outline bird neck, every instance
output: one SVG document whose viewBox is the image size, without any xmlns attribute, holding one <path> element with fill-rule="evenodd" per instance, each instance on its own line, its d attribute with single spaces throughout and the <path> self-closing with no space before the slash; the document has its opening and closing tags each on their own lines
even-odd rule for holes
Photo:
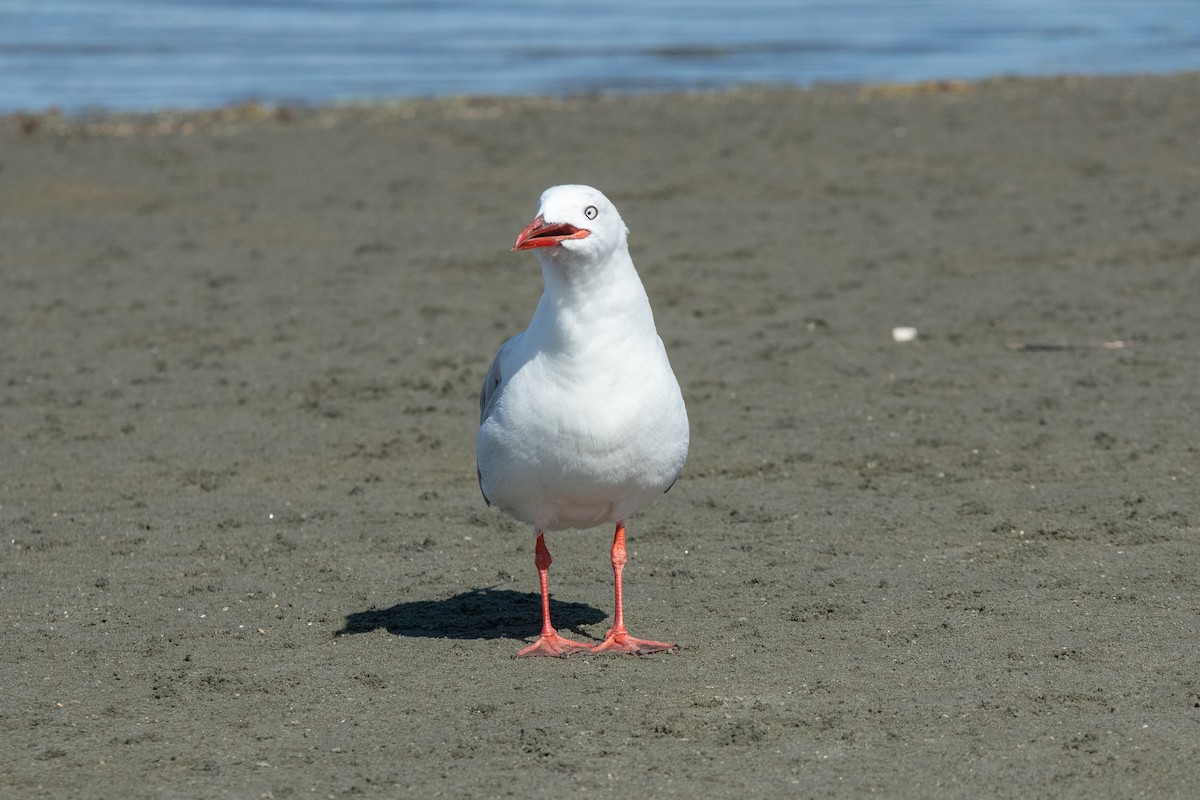
<svg viewBox="0 0 1200 800">
<path fill-rule="evenodd" d="M 544 342 L 564 351 L 580 350 L 602 345 L 614 338 L 657 336 L 647 295 L 627 251 L 613 253 L 608 263 L 584 265 L 567 264 L 549 259 L 542 260 L 544 290 L 530 327 L 541 329 Z"/>
</svg>

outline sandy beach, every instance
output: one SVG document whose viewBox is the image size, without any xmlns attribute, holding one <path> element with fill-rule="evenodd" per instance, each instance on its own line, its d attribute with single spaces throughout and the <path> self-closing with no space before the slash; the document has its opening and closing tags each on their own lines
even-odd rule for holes
<svg viewBox="0 0 1200 800">
<path fill-rule="evenodd" d="M 1190 797 L 1200 777 L 1200 438 L 1200 72 L 1158 77 L 1029 80 L 573 99 L 419 101 L 367 108 L 263 109 L 69 119 L 53 115 L 0 117 L 0 539 L 1 793 L 5 798 L 594 797 Z M 473 466 L 478 388 L 496 346 L 527 323 L 541 289 L 535 260 L 508 250 L 547 185 L 592 183 L 616 202 L 692 417 L 692 456 L 673 491 L 629 522 L 628 623 L 636 635 L 678 642 L 678 651 L 644 657 L 513 658 L 539 630 L 532 532 L 482 503 Z M 597 641 L 611 622 L 610 528 L 550 534 L 555 622 L 574 637 Z M 895 327 L 916 328 L 915 341 L 894 341 Z"/>
</svg>

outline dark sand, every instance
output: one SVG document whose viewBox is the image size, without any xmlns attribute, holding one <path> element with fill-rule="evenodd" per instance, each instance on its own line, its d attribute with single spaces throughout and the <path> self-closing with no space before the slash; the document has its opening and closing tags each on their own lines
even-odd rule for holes
<svg viewBox="0 0 1200 800">
<path fill-rule="evenodd" d="M 974 797 L 1192 796 L 1200 776 L 1200 438 L 1200 73 L 1165 77 L 549 101 L 459 101 L 274 114 L 259 110 L 73 123 L 50 117 L 0 119 L 0 431 L 3 798 L 240 797 Z M 635 635 L 678 641 L 678 652 L 647 657 L 513 658 L 538 628 L 531 532 L 482 504 L 473 465 L 477 387 L 497 345 L 527 322 L 541 287 L 534 258 L 507 251 L 548 184 L 593 182 L 618 203 L 692 415 L 693 454 L 677 487 L 630 523 L 629 624 Z M 550 535 L 558 623 L 578 637 L 600 637 L 612 608 L 608 529 Z M 1009 345 L 1120 342 L 1125 348 L 1014 349 Z M 899 325 L 919 328 L 917 342 L 892 342 Z"/>
</svg>

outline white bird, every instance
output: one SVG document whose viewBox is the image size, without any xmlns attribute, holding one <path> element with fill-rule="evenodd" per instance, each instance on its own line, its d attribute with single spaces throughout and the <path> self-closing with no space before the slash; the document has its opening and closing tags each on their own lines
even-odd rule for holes
<svg viewBox="0 0 1200 800">
<path fill-rule="evenodd" d="M 623 622 L 622 572 L 626 561 L 625 520 L 671 487 L 684 466 L 689 444 L 688 419 L 681 391 L 656 328 L 648 298 L 628 252 L 627 228 L 614 205 L 598 190 L 578 184 L 548 188 L 541 196 L 536 218 L 519 233 L 512 250 L 534 250 L 543 271 L 543 293 L 527 329 L 503 344 L 489 368 L 480 394 L 481 420 L 477 438 L 477 459 L 480 487 L 486 501 L 535 528 L 535 564 L 539 574 L 543 623 L 539 639 L 517 656 L 561 656 L 580 651 L 642 654 L 669 649 L 675 645 L 630 637 Z M 611 555 L 615 584 L 615 617 L 603 641 L 593 646 L 560 637 L 551 624 L 548 588 L 549 555 L 543 532 L 616 523 Z"/>
</svg>

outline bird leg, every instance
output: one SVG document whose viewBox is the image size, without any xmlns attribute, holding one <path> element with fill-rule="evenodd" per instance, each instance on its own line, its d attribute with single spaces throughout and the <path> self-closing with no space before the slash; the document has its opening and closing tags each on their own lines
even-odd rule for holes
<svg viewBox="0 0 1200 800">
<path fill-rule="evenodd" d="M 548 584 L 548 569 L 552 562 L 550 554 L 545 545 L 542 531 L 538 530 L 535 551 L 535 564 L 538 570 L 541 595 L 542 616 L 543 622 L 541 632 L 536 642 L 518 652 L 517 657 L 543 656 L 564 657 L 573 652 L 591 651 L 591 646 L 560 637 L 551 624 Z"/>
<path fill-rule="evenodd" d="M 619 521 L 616 528 L 611 553 L 611 560 L 614 573 L 615 589 L 615 614 L 613 626 L 607 631 L 604 641 L 591 648 L 592 653 L 613 653 L 644 654 L 671 649 L 675 645 L 658 641 L 637 639 L 629 635 L 624 625 L 622 575 L 627 559 L 624 523 Z"/>
</svg>

